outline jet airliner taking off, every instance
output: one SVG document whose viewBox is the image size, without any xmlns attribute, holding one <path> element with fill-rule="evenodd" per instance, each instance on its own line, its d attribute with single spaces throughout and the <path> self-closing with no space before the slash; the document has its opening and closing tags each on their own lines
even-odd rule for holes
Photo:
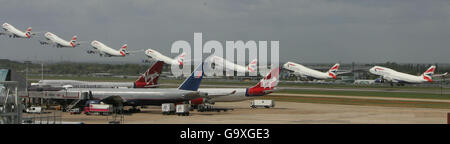
<svg viewBox="0 0 450 144">
<path fill-rule="evenodd" d="M 95 40 L 91 42 L 91 47 L 92 45 L 93 50 L 89 50 L 86 52 L 90 54 L 94 54 L 98 53 L 100 56 L 109 57 L 124 57 L 129 54 L 127 50 L 127 44 L 125 44 L 118 50 L 113 49 L 106 45 L 98 41 Z"/>
<path fill-rule="evenodd" d="M 321 79 L 328 79 L 332 78 L 335 79 L 337 78 L 338 70 L 340 65 L 337 63 L 333 66 L 326 72 L 322 72 L 312 69 L 309 68 L 299 64 L 291 62 L 288 62 L 283 65 L 283 68 L 294 72 L 294 74 L 297 74 L 304 78 Z"/>
<path fill-rule="evenodd" d="M 0 35 L 7 35 L 11 38 L 31 38 L 36 33 L 31 33 L 32 29 L 31 27 L 27 28 L 25 32 L 22 31 L 17 29 L 13 26 L 7 23 L 4 23 L 2 26 L 4 32 L 0 32 Z"/>
<path fill-rule="evenodd" d="M 148 49 L 146 50 L 145 51 L 145 55 L 146 55 L 150 58 L 152 58 L 159 61 L 162 61 L 167 64 L 174 65 L 181 65 L 182 67 L 186 54 L 184 52 L 179 55 L 173 59 L 161 54 L 159 52 L 152 49 Z"/>
<path fill-rule="evenodd" d="M 389 68 L 379 66 L 375 66 L 368 70 L 373 74 L 378 75 L 382 77 L 382 81 L 385 80 L 391 83 L 392 86 L 392 83 L 407 84 L 415 84 L 427 82 L 433 82 L 432 77 L 436 68 L 437 67 L 433 65 L 421 75 L 419 76 L 412 75 L 405 73 L 399 72 Z"/>
<path fill-rule="evenodd" d="M 46 39 L 46 41 L 40 41 L 40 44 L 43 45 L 50 45 L 54 46 L 58 48 L 73 48 L 81 44 L 79 43 L 77 43 L 77 36 L 73 36 L 71 40 L 69 41 L 67 41 L 50 32 L 46 32 L 44 35 L 44 36 Z"/>
<path fill-rule="evenodd" d="M 257 59 L 254 59 L 250 62 L 248 66 L 246 66 L 238 65 L 228 60 L 224 59 L 221 57 L 213 55 L 214 56 L 209 57 L 206 61 L 210 62 L 208 63 L 214 63 L 216 67 L 217 66 L 226 68 L 228 70 L 244 73 L 247 72 L 256 72 L 257 68 Z"/>
</svg>

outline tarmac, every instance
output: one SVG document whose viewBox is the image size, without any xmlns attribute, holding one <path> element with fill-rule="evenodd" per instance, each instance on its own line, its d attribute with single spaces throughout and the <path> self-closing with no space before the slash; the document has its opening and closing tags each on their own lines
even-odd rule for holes
<svg viewBox="0 0 450 144">
<path fill-rule="evenodd" d="M 275 108 L 264 108 L 250 109 L 250 100 L 239 102 L 217 102 L 214 106 L 219 107 L 234 108 L 234 111 L 220 112 L 203 112 L 191 111 L 190 116 L 164 115 L 161 114 L 161 108 L 158 106 L 150 106 L 138 113 L 124 115 L 124 124 L 447 124 L 447 115 L 450 111 L 450 109 L 420 108 L 398 107 L 372 106 L 343 105 L 333 104 L 300 103 L 292 102 L 275 102 Z M 86 124 L 107 124 L 112 120 L 112 116 L 108 116 L 92 115 L 88 116 L 83 114 L 76 115 L 72 115 L 66 112 L 62 114 L 62 120 L 69 122 L 82 122 Z"/>
</svg>

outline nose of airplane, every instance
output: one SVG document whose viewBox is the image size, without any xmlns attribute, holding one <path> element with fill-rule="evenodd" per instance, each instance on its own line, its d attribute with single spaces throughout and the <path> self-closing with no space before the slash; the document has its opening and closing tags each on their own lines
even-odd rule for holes
<svg viewBox="0 0 450 144">
<path fill-rule="evenodd" d="M 283 67 L 283 68 L 287 68 L 289 64 L 289 62 L 288 62 L 284 64 Z"/>
</svg>

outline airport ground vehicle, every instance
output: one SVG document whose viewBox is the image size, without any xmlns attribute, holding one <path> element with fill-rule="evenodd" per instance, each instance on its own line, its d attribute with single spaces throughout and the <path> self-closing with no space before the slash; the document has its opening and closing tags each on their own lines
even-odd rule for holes
<svg viewBox="0 0 450 144">
<path fill-rule="evenodd" d="M 29 107 L 31 108 L 27 108 L 26 111 L 28 113 L 39 113 L 43 112 L 43 111 L 42 107 Z"/>
<path fill-rule="evenodd" d="M 177 105 L 176 106 L 176 114 L 180 116 L 188 116 L 189 114 L 190 109 L 190 105 L 188 104 L 179 104 Z"/>
<path fill-rule="evenodd" d="M 231 108 L 218 108 L 211 105 L 205 104 L 201 104 L 199 105 L 198 106 L 197 111 L 200 112 L 204 112 L 213 111 L 218 112 L 222 111 L 227 112 L 229 110 L 234 110 Z"/>
<path fill-rule="evenodd" d="M 275 106 L 274 101 L 272 100 L 254 100 L 251 102 L 251 106 L 249 107 L 254 108 L 261 107 L 270 108 Z"/>
<path fill-rule="evenodd" d="M 84 113 L 87 115 L 94 114 L 92 113 L 97 113 L 101 115 L 108 115 L 112 113 L 113 111 L 113 106 L 108 104 L 91 104 L 93 103 L 89 104 L 89 106 L 84 108 Z"/>
<path fill-rule="evenodd" d="M 69 110 L 70 114 L 81 114 L 81 112 L 79 108 L 73 108 L 75 109 L 71 109 Z"/>
<path fill-rule="evenodd" d="M 165 115 L 175 114 L 175 107 L 174 103 L 165 103 L 161 105 L 162 110 L 162 114 Z"/>
</svg>

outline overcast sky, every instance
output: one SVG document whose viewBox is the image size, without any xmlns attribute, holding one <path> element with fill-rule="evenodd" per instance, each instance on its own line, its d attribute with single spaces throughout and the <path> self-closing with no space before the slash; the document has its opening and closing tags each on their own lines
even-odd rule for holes
<svg viewBox="0 0 450 144">
<path fill-rule="evenodd" d="M 136 0 L 132 1 L 86 0 L 0 0 L 0 23 L 7 22 L 22 30 L 29 26 L 33 26 L 33 31 L 42 32 L 49 31 L 65 39 L 70 39 L 74 34 L 78 35 L 79 41 L 89 41 L 82 48 L 70 49 L 59 49 L 41 46 L 37 40 L 11 39 L 4 36 L 0 37 L 0 59 L 57 61 L 64 60 L 88 62 L 117 62 L 138 63 L 145 58 L 144 54 L 138 54 L 132 57 L 118 58 L 103 58 L 96 55 L 89 55 L 85 52 L 90 46 L 91 40 L 99 40 L 107 45 L 118 49 L 123 43 L 127 43 L 129 50 L 134 50 L 152 48 L 172 57 L 178 54 L 170 54 L 170 47 L 173 42 L 179 40 L 189 41 L 193 47 L 194 32 L 203 32 L 203 42 L 210 40 L 217 40 L 225 44 L 225 40 L 250 40 L 263 41 L 280 40 L 280 61 L 294 61 L 304 63 L 332 63 L 336 62 L 349 63 L 353 61 L 363 63 L 384 62 L 389 61 L 404 63 L 450 63 L 450 1 L 426 0 L 348 0 L 344 1 L 334 0 L 230 0 L 226 1 L 206 0 L 182 0 L 178 1 L 164 0 Z"/>
</svg>

